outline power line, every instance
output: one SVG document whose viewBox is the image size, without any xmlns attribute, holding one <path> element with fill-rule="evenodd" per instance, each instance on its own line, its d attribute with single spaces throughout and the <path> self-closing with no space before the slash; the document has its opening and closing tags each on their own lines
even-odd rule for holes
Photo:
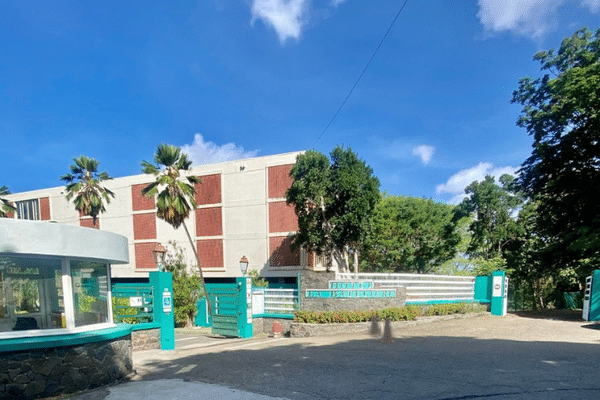
<svg viewBox="0 0 600 400">
<path fill-rule="evenodd" d="M 325 128 L 319 136 L 315 141 L 311 147 L 314 147 L 321 138 L 325 133 L 336 118 L 339 113 L 345 104 L 364 74 L 377 53 L 379 49 L 388 35 L 395 23 L 408 1 L 409 0 L 405 0 L 403 4 L 377 47 L 364 68 L 357 79 L 349 92 L 332 118 Z"/>
</svg>

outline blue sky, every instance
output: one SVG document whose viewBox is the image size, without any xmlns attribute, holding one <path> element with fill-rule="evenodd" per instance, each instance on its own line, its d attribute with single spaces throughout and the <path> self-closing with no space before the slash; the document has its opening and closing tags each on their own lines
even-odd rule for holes
<svg viewBox="0 0 600 400">
<path fill-rule="evenodd" d="M 467 184 L 486 175 L 514 171 L 530 155 L 531 141 L 525 130 L 514 126 L 521 107 L 509 103 L 520 77 L 539 74 L 539 64 L 531 60 L 536 51 L 559 47 L 561 40 L 584 25 L 595 31 L 600 25 L 600 0 L 409 1 L 339 115 L 322 137 L 317 141 L 369 60 L 402 5 L 402 1 L 304 0 L 113 1 L 92 2 L 3 0 L 0 6 L 0 183 L 17 192 L 57 186 L 75 156 L 85 155 L 99 159 L 101 168 L 116 178 L 140 173 L 140 160 L 151 161 L 157 144 L 164 142 L 184 147 L 198 164 L 216 161 L 310 149 L 329 153 L 337 144 L 351 147 L 374 171 L 389 194 L 429 197 L 439 201 L 458 202 Z"/>
</svg>

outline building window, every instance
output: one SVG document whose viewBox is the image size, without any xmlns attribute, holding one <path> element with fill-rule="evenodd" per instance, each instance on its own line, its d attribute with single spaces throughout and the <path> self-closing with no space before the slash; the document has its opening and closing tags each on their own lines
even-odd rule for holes
<svg viewBox="0 0 600 400">
<path fill-rule="evenodd" d="M 0 261 L 0 332 L 4 332 L 37 329 L 47 329 L 66 328 L 62 286 L 61 263 L 59 259 L 34 259 L 18 257 L 9 257 L 1 256 Z"/>
<path fill-rule="evenodd" d="M 77 327 L 93 324 L 104 323 L 109 322 L 108 298 L 109 294 L 108 264 L 104 263 L 88 261 L 78 261 L 72 260 L 70 264 L 73 289 L 73 294 L 75 325 Z"/>
<path fill-rule="evenodd" d="M 31 199 L 33 200 L 18 201 L 16 202 L 17 214 L 17 219 L 36 220 L 41 220 L 40 214 L 39 199 Z"/>
</svg>

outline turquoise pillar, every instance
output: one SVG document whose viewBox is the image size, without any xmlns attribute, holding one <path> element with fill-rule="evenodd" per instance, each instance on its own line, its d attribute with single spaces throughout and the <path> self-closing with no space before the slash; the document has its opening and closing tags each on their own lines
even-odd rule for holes
<svg viewBox="0 0 600 400">
<path fill-rule="evenodd" d="M 592 276 L 592 283 L 590 296 L 589 311 L 589 321 L 600 321 L 600 270 L 594 270 Z"/>
<path fill-rule="evenodd" d="M 238 324 L 239 336 L 242 338 L 251 338 L 253 334 L 252 317 L 252 282 L 250 277 L 244 277 L 242 278 L 236 278 L 236 283 L 239 289 L 238 292 L 238 301 L 239 313 Z"/>
<path fill-rule="evenodd" d="M 504 271 L 494 271 L 492 275 L 492 283 L 491 306 L 491 314 L 498 316 L 505 316 L 507 312 L 507 288 L 508 280 L 506 276 Z"/>
<path fill-rule="evenodd" d="M 149 273 L 149 281 L 154 291 L 154 308 L 155 322 L 159 323 L 161 328 L 161 350 L 175 350 L 174 319 L 173 290 L 172 279 L 172 273 L 156 271 Z"/>
</svg>

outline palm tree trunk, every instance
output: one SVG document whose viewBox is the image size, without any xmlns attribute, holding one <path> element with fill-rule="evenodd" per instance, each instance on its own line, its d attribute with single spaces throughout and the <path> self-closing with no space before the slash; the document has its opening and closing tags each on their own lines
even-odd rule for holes
<svg viewBox="0 0 600 400">
<path fill-rule="evenodd" d="M 212 308 L 209 296 L 204 279 L 200 261 L 198 256 L 194 242 L 193 242 L 185 221 L 184 220 L 183 225 L 186 233 L 197 261 L 198 268 L 203 291 L 204 291 L 207 303 L 208 312 L 212 317 Z"/>
</svg>

